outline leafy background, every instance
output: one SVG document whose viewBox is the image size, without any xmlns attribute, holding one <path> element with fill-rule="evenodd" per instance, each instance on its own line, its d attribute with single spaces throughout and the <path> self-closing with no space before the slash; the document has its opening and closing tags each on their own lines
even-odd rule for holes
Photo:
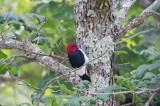
<svg viewBox="0 0 160 106">
<path fill-rule="evenodd" d="M 10 0 L 0 0 L 0 29 L 1 31 L 5 29 L 9 26 L 12 28 L 7 32 L 5 37 L 9 37 L 18 40 L 22 40 L 27 39 L 38 45 L 42 50 L 49 54 L 52 49 L 55 54 L 63 55 L 66 53 L 65 46 L 68 42 L 75 41 L 76 38 L 75 33 L 75 24 L 73 10 L 73 0 Z M 145 22 L 138 27 L 132 30 L 121 39 L 125 41 L 123 43 L 117 44 L 115 60 L 115 79 L 117 84 L 122 87 L 129 90 L 133 90 L 144 87 L 149 88 L 154 88 L 160 85 L 159 83 L 159 74 L 160 38 L 158 29 L 138 36 L 132 39 L 126 40 L 129 36 L 136 34 L 135 33 L 153 28 L 158 28 L 159 26 L 157 18 L 151 17 L 149 19 L 145 20 Z M 10 78 L 7 70 L 3 69 L 4 65 L 0 64 L 0 104 L 3 106 L 20 106 L 24 104 L 31 105 L 35 103 L 36 99 L 39 95 L 40 91 L 34 89 L 27 86 L 22 85 L 18 82 Z M 58 75 L 57 73 L 50 71 L 46 66 L 42 65 L 37 62 L 29 61 L 24 64 L 20 61 L 26 61 L 21 58 L 14 61 L 10 66 L 12 74 L 16 76 L 20 77 L 26 82 L 39 88 L 43 88 L 47 82 Z M 85 97 L 81 96 L 77 96 L 77 91 L 73 87 L 71 83 L 67 82 L 65 78 L 61 78 L 60 80 L 52 84 L 52 88 L 46 90 L 41 102 L 41 105 L 50 104 L 54 106 L 65 105 L 70 104 L 78 106 L 79 105 L 78 101 L 89 101 L 93 105 L 96 99 L 97 98 L 91 98 L 89 100 Z M 144 10 L 138 0 L 132 7 L 129 11 L 123 24 L 124 26 Z M 14 50 L 0 49 L 0 59 L 3 59 L 14 54 L 22 53 L 22 51 Z M 127 102 L 130 98 L 125 95 L 117 95 L 123 97 L 119 101 L 123 103 Z M 131 101 L 137 100 L 147 100 L 147 97 L 137 96 L 133 99 L 131 94 L 131 96 Z M 100 96 L 99 99 L 104 100 L 106 99 L 105 96 Z M 103 90 L 107 92 L 114 90 L 111 88 L 108 89 Z M 80 84 L 76 86 L 81 88 L 85 83 Z M 37 34 L 36 34 L 40 27 L 41 31 Z M 3 19 L 7 20 L 3 24 Z M 155 103 L 158 103 L 157 99 L 155 99 Z M 23 29 L 19 26 L 24 26 L 24 29 Z M 118 91 L 122 91 L 121 87 Z M 63 60 L 58 60 L 61 62 Z M 69 63 L 64 63 L 67 65 Z M 29 14 L 34 13 L 36 14 Z"/>
</svg>

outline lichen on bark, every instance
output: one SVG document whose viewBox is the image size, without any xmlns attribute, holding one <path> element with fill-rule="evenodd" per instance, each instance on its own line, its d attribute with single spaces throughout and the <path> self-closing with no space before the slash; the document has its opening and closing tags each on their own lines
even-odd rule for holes
<svg viewBox="0 0 160 106">
<path fill-rule="evenodd" d="M 83 49 L 89 58 L 89 65 L 88 63 L 89 68 L 87 68 L 90 74 L 92 82 L 91 83 L 89 90 L 90 93 L 99 90 L 103 89 L 103 88 L 113 84 L 113 62 L 115 45 L 114 44 L 114 36 L 113 34 L 114 30 L 114 25 L 113 27 L 114 22 L 114 18 L 113 14 L 110 10 L 114 8 L 111 8 L 112 3 L 113 5 L 112 0 L 105 1 L 103 0 L 85 0 L 87 1 L 79 0 L 75 0 L 75 4 L 74 8 L 75 14 L 76 26 L 77 42 L 80 48 Z M 107 102 L 108 105 L 111 104 L 112 100 L 109 102 Z"/>
</svg>

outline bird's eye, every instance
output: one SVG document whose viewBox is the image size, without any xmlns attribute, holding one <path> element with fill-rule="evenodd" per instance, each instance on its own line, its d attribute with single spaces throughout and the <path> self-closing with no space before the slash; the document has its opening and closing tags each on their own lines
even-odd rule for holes
<svg viewBox="0 0 160 106">
<path fill-rule="evenodd" d="M 77 46 L 73 45 L 72 48 L 76 47 Z"/>
</svg>

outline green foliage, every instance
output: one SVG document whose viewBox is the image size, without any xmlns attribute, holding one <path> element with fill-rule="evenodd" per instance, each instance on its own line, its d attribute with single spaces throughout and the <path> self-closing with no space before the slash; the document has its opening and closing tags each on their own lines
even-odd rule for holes
<svg viewBox="0 0 160 106">
<path fill-rule="evenodd" d="M 5 74 L 6 73 L 7 69 L 5 64 L 0 64 L 0 74 Z"/>
<path fill-rule="evenodd" d="M 136 86 L 136 83 L 135 85 L 134 80 L 129 79 L 131 78 L 126 78 L 122 76 L 117 76 L 116 74 L 115 79 L 116 77 L 116 83 L 121 86 L 125 87 L 127 89 L 131 90 L 135 90 Z"/>
<path fill-rule="evenodd" d="M 97 98 L 95 97 L 91 97 L 90 100 L 90 104 L 91 106 L 96 104 L 96 102 Z"/>
<path fill-rule="evenodd" d="M 79 82 L 76 86 L 78 89 L 82 89 L 90 87 L 89 86 L 90 82 L 86 80 L 83 80 Z"/>
<path fill-rule="evenodd" d="M 64 106 L 80 106 L 80 103 L 74 98 L 72 99 L 71 99 L 63 104 L 61 105 Z"/>
<path fill-rule="evenodd" d="M 145 50 L 143 50 L 139 53 L 142 55 L 142 54 L 147 56 L 148 58 L 148 63 L 140 65 L 137 69 L 132 71 L 130 76 L 128 77 L 119 76 L 115 75 L 116 80 L 116 84 L 117 82 L 118 86 L 121 86 L 127 90 L 127 89 L 131 91 L 135 91 L 145 88 L 143 87 L 147 88 L 151 88 L 155 86 L 155 84 L 158 86 L 160 86 L 159 83 L 160 78 L 159 76 L 160 62 L 159 53 L 156 49 L 156 48 L 152 46 Z M 140 95 L 136 95 L 135 99 L 134 97 L 133 100 L 134 101 L 141 101 L 146 98 Z"/>
<path fill-rule="evenodd" d="M 10 65 L 10 67 L 9 67 L 11 71 L 10 71 L 12 75 L 17 76 L 18 76 L 18 65 L 14 62 L 13 61 Z"/>
<path fill-rule="evenodd" d="M 149 55 L 148 60 L 153 60 L 160 57 L 160 52 L 157 51 L 155 47 L 152 46 L 150 47 L 146 50 L 142 50 L 140 53 L 140 54 L 144 54 Z"/>
<path fill-rule="evenodd" d="M 0 49 L 0 59 L 6 58 L 7 56 L 8 55 L 4 54 Z"/>
</svg>

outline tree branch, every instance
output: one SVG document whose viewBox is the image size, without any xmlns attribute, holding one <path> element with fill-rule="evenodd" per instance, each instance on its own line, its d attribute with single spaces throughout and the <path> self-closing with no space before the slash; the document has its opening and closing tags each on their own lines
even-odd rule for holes
<svg viewBox="0 0 160 106">
<path fill-rule="evenodd" d="M 155 94 L 154 92 L 150 97 L 148 101 L 146 102 L 144 106 L 150 106 L 150 102 L 151 102 Z"/>
<path fill-rule="evenodd" d="M 137 0 L 127 0 L 123 1 L 123 4 L 121 10 L 119 11 L 115 20 L 114 25 L 117 26 L 117 30 L 119 30 L 122 24 L 129 9 L 135 2 Z"/>
<path fill-rule="evenodd" d="M 118 44 L 119 44 L 124 42 L 128 40 L 133 38 L 142 34 L 144 34 L 157 29 L 158 28 L 152 28 L 147 30 L 141 31 L 129 37 L 124 40 L 122 40 L 115 43 Z"/>
<path fill-rule="evenodd" d="M 159 3 L 160 5 L 160 1 L 159 0 L 155 0 L 154 3 L 144 10 L 140 15 L 130 22 L 130 23 L 119 30 L 116 35 L 117 38 L 120 38 L 125 34 L 132 29 L 136 27 L 140 24 L 146 19 L 150 16 L 152 15 L 153 11 L 155 11 L 160 7 Z"/>
<path fill-rule="evenodd" d="M 96 95 L 112 95 L 125 94 L 130 94 L 128 93 L 135 94 L 142 94 L 148 92 L 157 93 L 155 92 L 160 92 L 160 88 L 155 88 L 157 89 L 144 89 L 136 91 L 129 91 L 115 92 L 102 93 L 92 92 L 88 92 L 89 94 Z M 82 91 L 82 89 L 73 88 L 80 91 Z"/>
<path fill-rule="evenodd" d="M 38 60 L 40 62 L 43 64 L 44 64 L 53 70 L 65 76 L 69 79 L 70 82 L 75 83 L 76 83 L 75 76 L 76 76 L 74 71 L 68 67 L 67 67 L 64 65 L 56 61 L 51 57 L 46 55 L 45 54 L 41 49 L 34 44 L 33 44 L 26 40 L 21 42 L 19 41 L 14 40 L 10 39 L 4 40 L 6 39 L 0 39 L 0 48 L 6 48 L 17 49 L 22 50 L 27 52 L 29 56 L 29 58 Z"/>
</svg>

